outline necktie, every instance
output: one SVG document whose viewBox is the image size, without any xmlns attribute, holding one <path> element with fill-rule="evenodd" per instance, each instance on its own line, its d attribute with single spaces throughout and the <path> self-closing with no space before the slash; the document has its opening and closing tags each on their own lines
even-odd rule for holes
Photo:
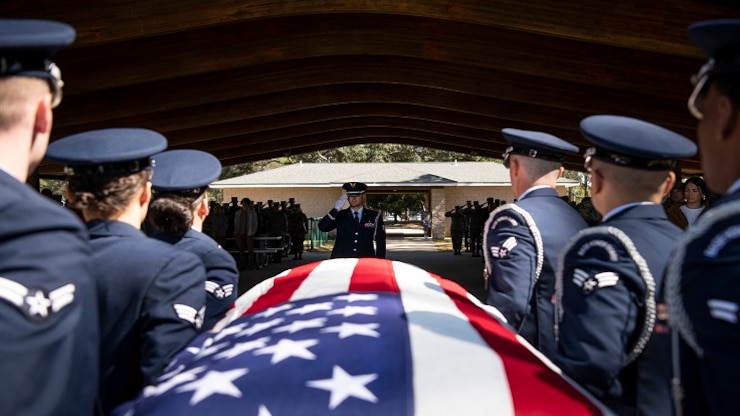
<svg viewBox="0 0 740 416">
<path fill-rule="evenodd" d="M 356 222 L 359 223 L 360 221 L 360 219 L 357 211 L 354 211 L 354 214 Z"/>
</svg>

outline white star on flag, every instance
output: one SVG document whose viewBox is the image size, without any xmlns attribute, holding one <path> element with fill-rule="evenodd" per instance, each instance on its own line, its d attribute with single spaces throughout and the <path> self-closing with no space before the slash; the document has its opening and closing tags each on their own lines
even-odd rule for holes
<svg viewBox="0 0 740 416">
<path fill-rule="evenodd" d="M 349 374 L 339 366 L 335 365 L 333 367 L 332 378 L 319 380 L 310 380 L 306 382 L 307 386 L 331 392 L 330 396 L 329 409 L 333 410 L 343 402 L 346 398 L 353 397 L 375 403 L 378 401 L 377 397 L 368 389 L 364 386 L 377 379 L 377 374 L 369 374 L 353 376 Z"/>
<path fill-rule="evenodd" d="M 331 302 L 324 302 L 320 303 L 317 303 L 305 305 L 299 308 L 294 309 L 290 311 L 286 312 L 286 315 L 291 315 L 298 314 L 302 315 L 317 311 L 322 311 L 331 310 L 333 303 Z"/>
<path fill-rule="evenodd" d="M 246 326 L 246 323 L 236 325 L 225 328 L 219 332 L 214 336 L 214 340 L 217 341 L 229 335 L 238 333 L 239 332 Z"/>
<path fill-rule="evenodd" d="M 194 405 L 214 394 L 219 394 L 226 395 L 238 398 L 242 396 L 241 392 L 233 383 L 234 380 L 248 373 L 248 369 L 237 369 L 223 372 L 217 371 L 210 371 L 202 378 L 184 385 L 177 389 L 178 392 L 195 391 L 189 403 Z"/>
<path fill-rule="evenodd" d="M 276 318 L 269 321 L 253 324 L 237 334 L 237 336 L 242 336 L 246 335 L 250 336 L 255 334 L 261 331 L 271 328 L 280 324 L 284 322 L 284 318 Z"/>
<path fill-rule="evenodd" d="M 354 335 L 360 335 L 369 336 L 377 338 L 381 336 L 376 330 L 380 325 L 376 323 L 360 324 L 347 322 L 343 322 L 338 326 L 328 327 L 321 330 L 322 333 L 338 333 L 339 339 L 344 339 Z"/>
<path fill-rule="evenodd" d="M 283 332 L 287 332 L 292 334 L 301 330 L 309 328 L 318 328 L 323 327 L 326 321 L 326 318 L 315 318 L 310 320 L 297 320 L 288 325 L 287 325 L 273 329 L 275 333 Z"/>
<path fill-rule="evenodd" d="M 316 339 L 298 341 L 287 339 L 281 339 L 278 343 L 272 346 L 266 347 L 255 351 L 254 355 L 273 354 L 271 360 L 271 364 L 275 364 L 288 358 L 295 357 L 311 360 L 315 360 L 316 356 L 307 349 L 320 343 Z"/>
<path fill-rule="evenodd" d="M 257 314 L 255 314 L 255 316 L 265 318 L 267 318 L 273 315 L 282 311 L 291 309 L 293 304 L 287 303 L 285 304 L 284 304 L 268 308 L 261 312 Z"/>
<path fill-rule="evenodd" d="M 227 358 L 233 358 L 243 353 L 259 348 L 264 348 L 267 344 L 270 338 L 268 337 L 263 337 L 258 339 L 250 341 L 245 342 L 237 343 L 231 348 L 220 353 L 214 357 L 218 359 Z"/>
<path fill-rule="evenodd" d="M 347 317 L 359 314 L 368 315 L 376 315 L 377 311 L 377 308 L 373 306 L 347 306 L 340 309 L 336 309 L 329 312 L 328 311 L 328 315 L 337 315 L 339 314 Z"/>
<path fill-rule="evenodd" d="M 272 415 L 265 405 L 260 405 L 258 409 L 258 415 L 256 416 L 272 416 Z"/>
<path fill-rule="evenodd" d="M 344 300 L 349 303 L 357 301 L 374 301 L 378 298 L 377 294 L 353 293 L 355 292 L 345 295 L 336 296 L 334 299 L 337 300 Z"/>
<path fill-rule="evenodd" d="M 203 343 L 201 347 L 188 347 L 186 350 L 198 358 L 201 358 L 215 353 L 226 346 L 226 343 L 218 344 L 214 344 L 214 338 L 207 338 Z"/>
<path fill-rule="evenodd" d="M 159 379 L 161 380 L 166 377 L 170 377 L 166 381 L 154 386 L 148 386 L 144 388 L 143 393 L 144 397 L 147 397 L 160 395 L 168 391 L 172 388 L 183 383 L 190 382 L 196 379 L 198 374 L 205 370 L 206 366 L 200 366 L 181 373 L 177 373 L 172 376 L 168 374 Z M 181 371 L 179 367 L 177 371 Z"/>
</svg>

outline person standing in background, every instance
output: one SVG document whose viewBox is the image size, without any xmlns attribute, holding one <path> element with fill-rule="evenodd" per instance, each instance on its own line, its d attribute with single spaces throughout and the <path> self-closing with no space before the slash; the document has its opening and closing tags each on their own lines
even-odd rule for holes
<svg viewBox="0 0 740 416">
<path fill-rule="evenodd" d="M 336 241 L 330 258 L 361 257 L 370 257 L 385 258 L 386 250 L 386 232 L 380 212 L 365 208 L 365 193 L 367 189 L 367 184 L 356 182 L 350 182 L 343 185 L 344 192 L 336 202 L 334 208 L 319 221 L 318 228 L 325 233 L 337 229 Z M 349 208 L 341 209 L 348 200 Z"/>
</svg>

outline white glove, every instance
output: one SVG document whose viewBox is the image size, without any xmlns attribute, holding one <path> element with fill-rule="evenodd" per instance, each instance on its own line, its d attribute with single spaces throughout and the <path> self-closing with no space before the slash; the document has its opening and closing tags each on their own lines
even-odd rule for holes
<svg viewBox="0 0 740 416">
<path fill-rule="evenodd" d="M 337 211 L 341 210 L 344 206 L 345 202 L 347 201 L 347 197 L 346 193 L 342 193 L 342 194 L 339 198 L 335 203 L 334 207 Z"/>
</svg>

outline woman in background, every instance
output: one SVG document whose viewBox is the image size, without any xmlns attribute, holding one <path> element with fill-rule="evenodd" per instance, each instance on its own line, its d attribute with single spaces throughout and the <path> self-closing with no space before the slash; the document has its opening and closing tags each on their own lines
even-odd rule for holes
<svg viewBox="0 0 740 416">
<path fill-rule="evenodd" d="M 683 183 L 683 194 L 685 203 L 680 205 L 673 205 L 667 210 L 667 214 L 670 221 L 684 230 L 694 223 L 699 216 L 703 213 L 707 206 L 706 201 L 706 185 L 703 179 L 699 177 L 690 177 Z"/>
</svg>

